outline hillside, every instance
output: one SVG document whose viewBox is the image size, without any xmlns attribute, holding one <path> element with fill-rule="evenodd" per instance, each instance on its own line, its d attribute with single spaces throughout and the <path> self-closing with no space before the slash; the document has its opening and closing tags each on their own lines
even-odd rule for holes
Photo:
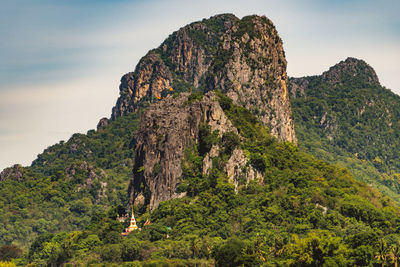
<svg viewBox="0 0 400 267">
<path fill-rule="evenodd" d="M 48 148 L 28 167 L 23 167 L 16 165 L 3 171 L 0 176 L 0 244 L 12 244 L 27 248 L 39 234 L 54 232 L 81 229 L 88 224 L 93 213 L 108 207 L 120 205 L 127 202 L 127 189 L 134 159 L 134 145 L 132 141 L 133 132 L 137 127 L 139 114 L 134 113 L 121 118 L 101 127 L 96 131 L 92 130 L 85 134 L 75 134 L 66 142 L 61 142 Z"/>
<path fill-rule="evenodd" d="M 192 146 L 187 148 L 182 159 L 182 173 L 178 190 L 187 194 L 176 199 L 161 202 L 151 211 L 141 204 L 135 206 L 138 224 L 142 229 L 122 238 L 121 233 L 128 224 L 116 221 L 118 210 L 113 208 L 107 213 L 97 213 L 83 231 L 67 232 L 42 236 L 36 240 L 25 259 L 38 264 L 96 264 L 132 266 L 207 266 L 211 265 L 222 266 L 323 266 L 362 266 L 382 262 L 375 255 L 387 255 L 385 262 L 390 260 L 391 247 L 397 248 L 400 237 L 398 233 L 400 209 L 389 199 L 368 185 L 356 181 L 348 170 L 330 165 L 303 152 L 289 142 L 278 142 L 251 112 L 233 104 L 231 99 L 216 91 L 216 103 L 223 111 L 229 130 L 220 135 L 218 130 L 204 123 L 192 140 Z M 212 100 L 215 93 L 204 95 L 197 94 L 190 96 L 184 94 L 175 98 L 171 97 L 155 105 L 155 109 L 171 106 L 185 108 L 198 107 Z M 230 177 L 227 167 L 239 152 L 244 155 L 242 168 L 233 168 L 243 174 Z M 204 164 L 214 147 L 219 147 L 219 151 L 212 158 L 212 164 L 205 173 Z M 259 175 L 251 177 L 247 175 L 254 169 Z M 149 123 L 144 115 L 142 123 Z M 149 179 L 159 180 L 156 175 Z M 147 220 L 152 223 L 144 225 Z"/>
<path fill-rule="evenodd" d="M 349 58 L 332 67 L 321 75 L 301 78 L 291 78 L 289 86 L 297 136 L 301 147 L 317 157 L 350 169 L 357 179 L 373 185 L 386 194 L 399 201 L 400 186 L 399 182 L 400 158 L 398 147 L 400 143 L 400 97 L 389 90 L 381 86 L 374 70 L 365 61 Z"/>
</svg>

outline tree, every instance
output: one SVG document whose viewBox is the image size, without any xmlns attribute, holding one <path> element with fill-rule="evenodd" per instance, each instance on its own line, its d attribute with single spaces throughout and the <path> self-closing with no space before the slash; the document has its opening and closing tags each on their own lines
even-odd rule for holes
<svg viewBox="0 0 400 267">
<path fill-rule="evenodd" d="M 261 262 L 259 260 L 257 255 L 253 253 L 247 253 L 247 243 L 237 238 L 230 238 L 222 245 L 216 248 L 214 252 L 215 266 L 222 266 L 220 267 L 229 266 L 259 266 Z"/>
<path fill-rule="evenodd" d="M 374 256 L 374 252 L 371 246 L 368 246 L 362 245 L 353 250 L 352 257 L 354 261 L 354 264 L 358 266 L 368 266 L 372 263 Z"/>
<path fill-rule="evenodd" d="M 0 261 L 10 261 L 11 259 L 18 258 L 21 254 L 22 252 L 23 251 L 16 246 L 12 245 L 3 245 L 1 246 L 0 247 Z"/>
<path fill-rule="evenodd" d="M 112 262 L 117 262 L 121 261 L 121 245 L 119 244 L 108 244 L 104 246 L 103 246 L 100 251 L 100 255 L 103 261 Z"/>
<path fill-rule="evenodd" d="M 121 245 L 121 256 L 123 261 L 133 261 L 138 259 L 139 255 L 140 248 L 140 244 L 138 240 L 136 238 L 132 238 L 130 237 L 125 239 L 124 239 Z"/>
<path fill-rule="evenodd" d="M 380 262 L 382 267 L 384 266 L 387 258 L 388 257 L 389 249 L 385 241 L 381 239 L 378 244 L 378 248 L 375 255 L 375 259 L 376 259 Z"/>
<path fill-rule="evenodd" d="M 391 251 L 390 257 L 391 257 L 393 262 L 395 265 L 395 267 L 399 266 L 398 265 L 398 261 L 400 260 L 400 243 L 398 242 L 392 246 Z"/>
<path fill-rule="evenodd" d="M 307 234 L 306 238 L 300 238 L 296 235 L 293 236 L 293 243 L 289 244 L 286 254 L 290 258 L 289 265 L 302 266 L 321 266 L 325 264 L 330 265 L 334 264 L 341 265 L 345 265 L 349 264 L 347 255 L 349 251 L 342 243 L 341 238 L 335 236 L 334 234 L 324 230 L 317 230 Z"/>
</svg>

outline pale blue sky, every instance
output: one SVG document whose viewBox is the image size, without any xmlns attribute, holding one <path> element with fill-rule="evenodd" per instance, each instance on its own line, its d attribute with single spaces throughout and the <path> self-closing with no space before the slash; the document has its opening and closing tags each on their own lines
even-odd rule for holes
<svg viewBox="0 0 400 267">
<path fill-rule="evenodd" d="M 382 84 L 396 92 L 400 93 L 400 2 L 396 0 L 349 0 L 345 1 L 311 0 L 283 0 L 279 1 L 257 0 L 235 1 L 183 1 L 173 0 L 169 1 L 87 0 L 0 0 L 0 170 L 14 163 L 29 164 L 44 148 L 61 140 L 66 140 L 75 132 L 84 132 L 94 128 L 101 117 L 109 117 L 118 95 L 119 78 L 125 73 L 133 70 L 139 59 L 150 49 L 156 47 L 173 31 L 191 22 L 220 13 L 233 13 L 239 17 L 251 14 L 266 15 L 274 22 L 284 42 L 288 64 L 288 75 L 295 76 L 319 74 L 349 56 L 365 59 L 376 71 Z"/>
</svg>

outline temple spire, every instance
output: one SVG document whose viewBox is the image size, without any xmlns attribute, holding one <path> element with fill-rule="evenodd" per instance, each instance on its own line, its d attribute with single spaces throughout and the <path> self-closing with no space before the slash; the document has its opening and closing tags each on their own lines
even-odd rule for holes
<svg viewBox="0 0 400 267">
<path fill-rule="evenodd" d="M 130 220 L 130 224 L 128 228 L 126 228 L 124 233 L 121 234 L 125 236 L 127 235 L 131 232 L 139 229 L 140 230 L 137 225 L 136 222 L 134 215 L 133 205 L 132 208 L 132 215 Z"/>
</svg>

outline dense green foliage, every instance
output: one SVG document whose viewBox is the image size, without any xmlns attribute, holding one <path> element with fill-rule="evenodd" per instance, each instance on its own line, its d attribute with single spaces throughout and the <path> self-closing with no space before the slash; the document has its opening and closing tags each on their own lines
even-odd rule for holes
<svg viewBox="0 0 400 267">
<path fill-rule="evenodd" d="M 134 159 L 134 145 L 133 133 L 137 127 L 139 114 L 131 114 L 120 118 L 97 131 L 91 130 L 86 134 L 75 134 L 66 142 L 61 142 L 46 149 L 33 163 L 30 167 L 22 168 L 23 175 L 21 181 L 9 180 L 0 182 L 0 244 L 13 244 L 27 248 L 37 235 L 49 232 L 66 231 L 82 229 L 88 224 L 93 213 L 111 205 L 115 206 L 126 202 L 126 194 Z"/>
<path fill-rule="evenodd" d="M 299 90 L 296 96 L 292 96 L 291 100 L 295 121 L 296 134 L 301 148 L 326 161 L 333 162 L 350 169 L 357 179 L 371 184 L 398 201 L 400 201 L 400 185 L 399 181 L 400 163 L 400 156 L 398 148 L 400 144 L 400 97 L 384 87 L 367 83 L 368 77 L 359 75 L 350 77 L 345 76 L 340 84 L 333 84 L 319 76 L 301 78 L 308 83 L 303 95 Z M 362 63 L 359 68 L 365 67 Z"/>
<path fill-rule="evenodd" d="M 307 266 L 330 266 L 367 265 L 395 260 L 400 234 L 399 208 L 376 190 L 354 179 L 350 172 L 340 167 L 330 165 L 303 152 L 291 143 L 281 143 L 269 134 L 267 129 L 246 109 L 233 105 L 230 99 L 218 92 L 219 100 L 226 114 L 239 132 L 239 136 L 231 132 L 219 137 L 218 132 L 211 132 L 209 127 L 202 124 L 198 144 L 187 150 L 182 165 L 184 186 L 188 193 L 186 197 L 163 202 L 152 212 L 136 210 L 138 225 L 143 229 L 123 238 L 119 235 L 128 224 L 116 221 L 119 208 L 93 214 L 91 222 L 81 231 L 44 234 L 36 239 L 29 251 L 19 261 L 46 265 L 68 263 L 75 265 L 99 264 L 100 266 L 116 264 L 124 266 L 207 266 L 211 264 L 218 266 L 272 266 L 276 265 Z M 237 188 L 228 182 L 223 166 L 235 147 L 242 149 L 250 160 L 247 168 L 252 167 L 262 171 L 263 180 L 239 183 Z M 208 175 L 201 172 L 204 154 L 215 144 L 222 146 L 219 155 L 213 159 L 213 167 Z M 150 220 L 151 224 L 143 227 L 145 220 Z"/>
<path fill-rule="evenodd" d="M 17 258 L 22 254 L 22 250 L 19 248 L 13 245 L 4 245 L 0 246 L 0 261 L 9 261 L 15 258 Z"/>
</svg>

